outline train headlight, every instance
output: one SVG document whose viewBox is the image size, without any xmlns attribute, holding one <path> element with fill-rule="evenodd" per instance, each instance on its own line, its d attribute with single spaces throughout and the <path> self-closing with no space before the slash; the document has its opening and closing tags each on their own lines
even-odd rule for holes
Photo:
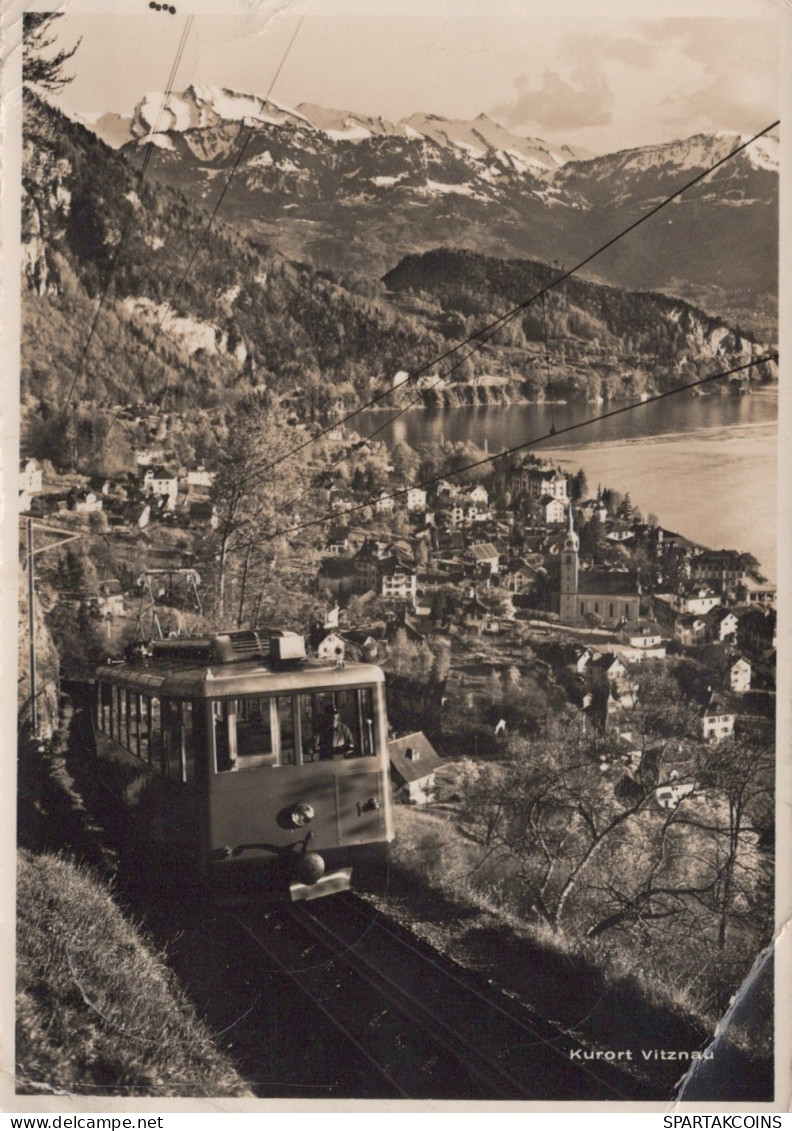
<svg viewBox="0 0 792 1131">
<path fill-rule="evenodd" d="M 309 804 L 300 802 L 292 808 L 290 815 L 291 821 L 294 827 L 303 828 L 312 821 L 314 817 L 314 810 Z"/>
</svg>

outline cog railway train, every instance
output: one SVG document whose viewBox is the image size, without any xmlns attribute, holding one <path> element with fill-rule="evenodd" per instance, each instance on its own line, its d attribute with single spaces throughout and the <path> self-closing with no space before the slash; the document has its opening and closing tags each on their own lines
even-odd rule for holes
<svg viewBox="0 0 792 1131">
<path fill-rule="evenodd" d="M 376 665 L 351 663 L 342 666 L 306 658 L 304 638 L 292 633 L 258 630 L 154 641 L 150 653 L 97 669 L 92 711 L 94 746 L 100 780 L 127 821 L 134 840 L 161 869 L 188 865 L 220 900 L 267 898 L 310 899 L 349 887 L 353 871 L 384 867 L 393 833 L 389 778 L 384 675 Z"/>
</svg>

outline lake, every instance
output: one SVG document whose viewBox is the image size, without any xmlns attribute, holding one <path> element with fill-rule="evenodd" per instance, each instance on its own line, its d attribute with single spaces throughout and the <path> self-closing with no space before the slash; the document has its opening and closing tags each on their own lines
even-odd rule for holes
<svg viewBox="0 0 792 1131">
<path fill-rule="evenodd" d="M 599 421 L 592 422 L 571 433 L 544 439 L 525 448 L 560 464 L 568 472 L 584 467 L 592 493 L 598 484 L 626 493 L 643 514 L 655 513 L 662 525 L 714 549 L 733 548 L 754 554 L 761 562 L 763 573 L 774 581 L 777 577 L 776 484 L 778 386 L 767 386 L 741 397 L 684 393 Z M 392 443 L 402 440 L 415 447 L 424 442 L 471 440 L 493 453 L 546 436 L 553 424 L 558 431 L 618 408 L 622 404 L 590 405 L 578 402 L 570 404 L 534 404 L 409 411 L 379 431 L 376 438 Z M 385 410 L 360 414 L 354 424 L 363 437 L 380 428 L 394 414 Z"/>
</svg>

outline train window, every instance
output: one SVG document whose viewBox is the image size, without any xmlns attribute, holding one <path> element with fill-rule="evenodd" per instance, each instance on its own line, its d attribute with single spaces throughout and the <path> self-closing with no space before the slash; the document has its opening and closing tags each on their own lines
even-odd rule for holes
<svg viewBox="0 0 792 1131">
<path fill-rule="evenodd" d="M 181 748 L 182 772 L 181 777 L 184 782 L 193 782 L 195 775 L 194 746 L 194 734 L 192 702 L 183 700 L 180 704 L 181 724 L 181 735 L 182 739 Z"/>
<path fill-rule="evenodd" d="M 160 701 L 156 698 L 149 698 L 148 702 L 149 716 L 149 758 L 150 764 L 163 774 L 167 774 L 167 765 L 164 755 L 164 749 L 162 739 L 160 713 Z"/>
<path fill-rule="evenodd" d="M 236 700 L 214 702 L 213 707 L 216 765 L 219 772 L 231 770 L 278 765 L 280 761 L 278 752 L 279 718 L 275 698 L 252 697 Z M 293 737 L 291 741 L 292 759 L 294 746 Z"/>
<path fill-rule="evenodd" d="M 113 737 L 119 742 L 121 741 L 122 731 L 121 721 L 122 717 L 123 691 L 120 686 L 116 686 L 114 690 L 114 705 L 112 727 Z"/>
<path fill-rule="evenodd" d="M 275 742 L 275 732 L 277 728 L 277 717 L 273 728 L 274 700 L 266 698 L 239 699 L 236 704 L 236 736 L 237 768 L 248 768 L 260 765 L 277 765 L 277 756 Z M 233 725 L 233 716 L 229 720 Z"/>
<path fill-rule="evenodd" d="M 300 727 L 304 761 L 351 758 L 375 754 L 372 692 L 370 688 L 344 690 L 333 693 L 304 694 L 299 696 Z"/>
<path fill-rule="evenodd" d="M 236 705 L 234 701 L 214 701 L 212 705 L 212 716 L 216 765 L 218 771 L 225 771 L 235 769 L 237 757 L 236 748 Z"/>
<path fill-rule="evenodd" d="M 150 741 L 151 725 L 151 698 L 146 695 L 138 695 L 138 749 L 139 757 L 146 762 L 151 763 Z"/>
<path fill-rule="evenodd" d="M 358 722 L 361 736 L 360 751 L 361 756 L 371 756 L 375 755 L 373 693 L 371 688 L 358 689 L 356 694 L 357 702 Z"/>
<path fill-rule="evenodd" d="M 169 778 L 178 781 L 182 780 L 181 733 L 181 720 L 179 702 L 171 699 L 164 699 L 162 705 L 162 725 L 163 759 L 166 768 L 165 772 Z"/>
<path fill-rule="evenodd" d="M 140 716 L 140 695 L 134 692 L 127 691 L 127 723 L 128 727 L 127 736 L 127 745 L 131 752 L 136 756 L 140 756 L 139 742 Z"/>
<path fill-rule="evenodd" d="M 278 696 L 276 701 L 277 705 L 278 729 L 280 752 L 280 764 L 296 765 L 296 748 L 294 718 L 293 710 L 294 706 L 294 696 Z"/>
<path fill-rule="evenodd" d="M 112 685 L 102 681 L 99 686 L 99 702 L 98 723 L 101 730 L 107 734 L 111 733 L 112 703 Z"/>
<path fill-rule="evenodd" d="M 117 717 L 117 731 L 116 738 L 123 746 L 128 746 L 127 704 L 127 691 L 119 686 L 117 701 L 118 710 Z"/>
<path fill-rule="evenodd" d="M 170 779 L 189 783 L 194 780 L 193 722 L 192 705 L 189 701 L 163 699 L 160 710 L 161 714 L 161 752 L 159 756 L 159 764 Z M 153 731 L 151 752 L 152 764 L 157 764 L 156 746 Z"/>
</svg>

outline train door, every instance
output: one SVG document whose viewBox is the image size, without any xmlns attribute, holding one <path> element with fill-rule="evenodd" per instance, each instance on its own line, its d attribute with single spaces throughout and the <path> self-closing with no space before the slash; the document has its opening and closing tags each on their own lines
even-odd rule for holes
<svg viewBox="0 0 792 1131">
<path fill-rule="evenodd" d="M 335 775 L 334 782 L 339 844 L 348 845 L 383 840 L 385 836 L 385 810 L 386 800 L 383 793 L 383 774 L 377 770 L 348 776 Z"/>
</svg>

